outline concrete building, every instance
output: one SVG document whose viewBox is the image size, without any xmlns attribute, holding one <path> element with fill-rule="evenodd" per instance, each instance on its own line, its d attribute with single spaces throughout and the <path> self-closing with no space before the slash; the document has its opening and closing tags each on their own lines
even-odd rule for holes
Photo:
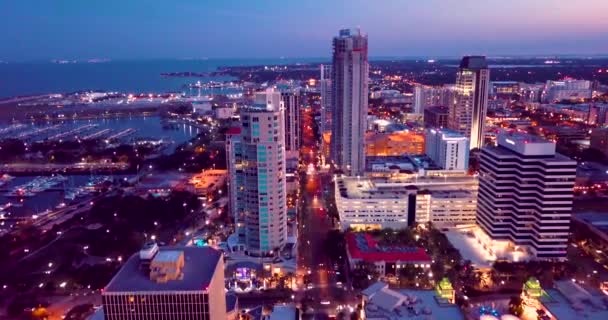
<svg viewBox="0 0 608 320">
<path fill-rule="evenodd" d="M 189 319 L 222 320 L 227 319 L 227 300 L 224 287 L 224 264 L 222 254 L 218 251 L 209 247 L 159 247 L 153 243 L 149 243 L 139 252 L 130 257 L 102 292 L 103 313 L 106 320 L 123 320 L 134 319 L 155 320 L 165 319 L 174 320 Z"/>
<path fill-rule="evenodd" d="M 593 91 L 591 87 L 591 81 L 585 80 L 581 80 L 567 79 L 569 80 L 558 81 L 548 80 L 545 86 L 545 89 L 543 93 L 543 101 L 551 103 L 566 100 L 579 100 L 591 98 Z"/>
<path fill-rule="evenodd" d="M 455 291 L 450 282 L 445 278 L 439 281 L 435 290 L 430 290 L 390 289 L 388 283 L 376 282 L 361 292 L 363 303 L 363 314 L 362 318 L 368 320 L 384 320 L 388 319 L 395 320 L 453 319 L 455 320 L 468 319 L 454 302 Z M 481 319 L 498 319 L 493 317 L 483 318 L 482 315 Z M 504 319 L 514 319 L 505 317 Z"/>
<path fill-rule="evenodd" d="M 425 127 L 430 128 L 443 128 L 448 126 L 448 118 L 449 112 L 447 107 L 439 106 L 429 107 L 424 109 L 424 123 Z"/>
<path fill-rule="evenodd" d="M 332 65 L 320 65 L 320 79 L 319 84 L 321 104 L 321 124 L 320 128 L 323 133 L 327 132 L 331 132 L 332 128 Z"/>
<path fill-rule="evenodd" d="M 215 115 L 217 119 L 228 119 L 232 118 L 235 114 L 236 113 L 236 109 L 232 107 L 219 107 L 215 109 Z"/>
<path fill-rule="evenodd" d="M 483 147 L 484 137 L 485 120 L 487 110 L 490 73 L 485 57 L 481 56 L 465 56 L 462 60 L 456 76 L 455 101 L 449 112 L 448 127 L 449 128 L 469 138 L 470 146 L 471 149 Z"/>
<path fill-rule="evenodd" d="M 362 34 L 359 29 L 345 29 L 340 31 L 338 36 L 333 38 L 332 81 L 333 88 L 332 103 L 333 103 L 331 145 L 331 158 L 338 168 L 351 175 L 358 175 L 363 173 L 365 166 L 365 145 L 364 136 L 367 125 L 368 99 L 368 44 L 367 36 Z"/>
<path fill-rule="evenodd" d="M 285 149 L 287 154 L 292 157 L 298 157 L 301 140 L 301 97 L 299 89 L 288 88 L 290 89 L 280 89 L 280 95 L 282 104 L 284 109 L 285 137 Z"/>
<path fill-rule="evenodd" d="M 597 128 L 592 130 L 590 138 L 590 147 L 597 150 L 602 152 L 607 158 L 608 156 L 608 129 L 603 129 Z"/>
<path fill-rule="evenodd" d="M 414 86 L 413 101 L 413 113 L 418 114 L 423 114 L 427 108 L 431 107 L 440 106 L 447 106 L 452 105 L 453 93 L 449 86 L 436 87 L 432 86 L 427 86 L 418 84 Z"/>
<path fill-rule="evenodd" d="M 456 170 L 463 171 L 468 170 L 469 154 L 469 142 L 468 138 L 454 131 L 447 129 L 435 129 L 431 128 L 427 129 L 426 138 L 426 154 L 440 167 L 445 170 Z"/>
<path fill-rule="evenodd" d="M 373 264 L 376 270 L 380 276 L 390 275 L 397 276 L 399 269 L 404 268 L 408 265 L 425 269 L 429 269 L 433 259 L 427 254 L 423 248 L 409 247 L 383 246 L 377 242 L 370 233 L 346 233 L 346 249 L 349 265 L 355 269 L 365 264 Z"/>
<path fill-rule="evenodd" d="M 343 230 L 350 228 L 361 230 L 389 228 L 397 229 L 430 222 L 435 225 L 448 227 L 459 225 L 469 225 L 475 222 L 478 181 L 473 176 L 445 176 L 441 177 L 412 175 L 397 179 L 373 179 L 349 177 L 337 177 L 336 182 L 336 204 L 340 219 L 340 225 Z"/>
<path fill-rule="evenodd" d="M 242 174 L 243 166 L 242 161 L 243 159 L 241 149 L 241 127 L 235 127 L 229 129 L 226 133 L 226 155 L 228 175 L 228 179 L 229 207 L 230 213 L 234 220 L 235 230 L 241 244 L 245 244 L 245 238 L 244 217 L 245 207 L 244 209 L 245 200 L 240 192 L 244 182 L 244 175 Z"/>
<path fill-rule="evenodd" d="M 367 156 L 397 156 L 407 154 L 423 154 L 425 151 L 425 138 L 422 134 L 411 131 L 403 130 L 405 131 L 399 131 L 387 133 L 369 132 L 365 133 L 365 147 Z"/>
<path fill-rule="evenodd" d="M 477 214 L 477 222 L 488 237 L 485 247 L 492 251 L 498 258 L 507 257 L 507 250 L 525 249 L 531 258 L 544 259 L 565 259 L 572 211 L 573 191 L 576 173 L 576 162 L 556 152 L 554 143 L 532 135 L 517 133 L 503 133 L 498 135 L 498 146 L 483 148 L 480 157 L 480 181 Z"/>
<path fill-rule="evenodd" d="M 275 110 L 273 103 L 269 103 L 265 106 L 248 107 L 241 110 L 241 133 L 238 145 L 239 152 L 235 152 L 235 159 L 234 164 L 240 166 L 232 170 L 237 174 L 233 177 L 237 185 L 233 187 L 237 194 L 236 214 L 239 224 L 242 220 L 246 250 L 253 255 L 266 255 L 283 247 L 287 240 L 286 172 L 284 134 L 283 126 L 284 124 L 283 109 Z"/>
</svg>

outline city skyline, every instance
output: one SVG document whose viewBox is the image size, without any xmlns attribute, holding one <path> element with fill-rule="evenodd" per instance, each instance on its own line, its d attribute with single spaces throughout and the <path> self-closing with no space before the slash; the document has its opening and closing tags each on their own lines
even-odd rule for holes
<svg viewBox="0 0 608 320">
<path fill-rule="evenodd" d="M 1 5 L 0 26 L 4 31 L 0 38 L 0 60 L 15 61 L 50 59 L 87 59 L 94 58 L 131 59 L 227 57 L 235 58 L 304 57 L 326 57 L 331 45 L 327 39 L 337 30 L 345 27 L 358 26 L 374 40 L 370 44 L 371 57 L 410 56 L 458 56 L 470 54 L 501 55 L 603 54 L 608 48 L 603 40 L 607 36 L 608 22 L 600 16 L 608 9 L 608 2 L 597 0 L 586 0 L 575 3 L 562 3 L 557 8 L 549 0 L 525 1 L 431 1 L 417 3 L 410 1 L 386 1 L 380 6 L 363 1 L 340 1 L 328 3 L 313 2 L 284 4 L 277 1 L 254 2 L 228 1 L 217 3 L 196 3 L 190 0 L 177 3 L 144 3 L 140 1 L 121 3 L 116 1 L 88 4 L 65 0 L 58 3 L 40 3 L 33 6 L 30 0 Z M 257 46 L 261 41 L 280 44 L 276 46 Z"/>
</svg>

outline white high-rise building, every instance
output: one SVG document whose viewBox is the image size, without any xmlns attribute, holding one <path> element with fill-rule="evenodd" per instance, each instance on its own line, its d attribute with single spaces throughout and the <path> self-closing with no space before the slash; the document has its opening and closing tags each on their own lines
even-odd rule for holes
<svg viewBox="0 0 608 320">
<path fill-rule="evenodd" d="M 338 36 L 333 38 L 332 80 L 333 90 L 332 101 L 333 105 L 332 116 L 331 157 L 337 167 L 350 175 L 360 175 L 364 173 L 365 167 L 365 136 L 368 105 L 368 41 L 367 36 L 362 34 L 359 29 L 345 29 L 340 31 Z"/>
<path fill-rule="evenodd" d="M 450 108 L 448 123 L 449 128 L 466 136 L 469 137 L 470 145 L 471 149 L 483 147 L 484 137 L 485 120 L 487 110 L 490 72 L 485 57 L 481 56 L 465 56 L 462 60 L 456 76 L 455 97 L 455 103 Z"/>
<path fill-rule="evenodd" d="M 332 65 L 320 65 L 320 82 L 319 82 L 321 102 L 321 124 L 320 128 L 322 133 L 327 132 L 331 132 L 332 114 L 332 80 L 331 82 L 332 74 Z"/>
<path fill-rule="evenodd" d="M 282 104 L 281 93 L 273 88 L 267 88 L 266 90 L 257 92 L 254 93 L 254 105 L 259 106 L 264 105 L 267 110 L 273 110 L 277 111 L 282 108 Z"/>
<path fill-rule="evenodd" d="M 241 202 L 236 205 L 236 216 L 242 217 L 245 249 L 252 255 L 266 255 L 281 248 L 286 244 L 287 236 L 286 175 L 284 127 L 283 108 L 274 109 L 276 102 L 269 102 L 264 105 L 258 105 L 241 109 L 241 132 L 237 152 L 235 152 L 235 163 L 240 165 L 240 170 L 235 170 L 236 174 L 234 178 L 237 184 L 235 189 Z"/>
<path fill-rule="evenodd" d="M 469 139 L 466 137 L 454 131 L 448 129 L 430 128 L 426 131 L 425 144 L 425 149 L 428 156 L 439 166 L 445 170 L 452 170 L 463 171 L 468 170 L 469 152 Z"/>
<path fill-rule="evenodd" d="M 513 244 L 512 248 L 526 248 L 531 258 L 542 259 L 565 259 L 572 211 L 573 193 L 577 162 L 555 152 L 556 144 L 535 136 L 518 133 L 503 133 L 498 135 L 498 146 L 482 148 L 480 158 L 480 178 L 477 214 L 477 223 L 490 239 L 490 243 L 484 243 L 485 247 L 494 247 L 497 242 L 507 242 Z M 494 250 L 493 254 L 500 255 Z"/>
</svg>

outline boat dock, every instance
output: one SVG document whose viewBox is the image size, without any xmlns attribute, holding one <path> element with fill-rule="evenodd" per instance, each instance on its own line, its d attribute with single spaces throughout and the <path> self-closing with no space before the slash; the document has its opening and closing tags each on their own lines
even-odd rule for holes
<svg viewBox="0 0 608 320">
<path fill-rule="evenodd" d="M 108 141 L 117 140 L 124 137 L 129 136 L 137 132 L 137 130 L 132 128 L 128 128 L 128 129 L 123 130 L 107 138 Z"/>
<path fill-rule="evenodd" d="M 111 131 L 111 129 L 102 129 L 102 130 L 92 133 L 81 138 L 81 139 L 85 140 L 89 140 L 99 138 L 110 133 Z"/>
</svg>

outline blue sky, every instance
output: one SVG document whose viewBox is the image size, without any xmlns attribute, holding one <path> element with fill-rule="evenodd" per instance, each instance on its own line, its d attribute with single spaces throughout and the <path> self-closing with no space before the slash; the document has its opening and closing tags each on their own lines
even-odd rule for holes
<svg viewBox="0 0 608 320">
<path fill-rule="evenodd" d="M 91 58 L 135 59 L 142 58 L 180 58 L 315 57 L 330 56 L 331 38 L 342 27 L 359 27 L 369 34 L 370 56 L 457 56 L 465 54 L 608 54 L 608 0 L 299 0 L 11 0 L 0 0 L 0 60 L 72 59 Z"/>
</svg>

